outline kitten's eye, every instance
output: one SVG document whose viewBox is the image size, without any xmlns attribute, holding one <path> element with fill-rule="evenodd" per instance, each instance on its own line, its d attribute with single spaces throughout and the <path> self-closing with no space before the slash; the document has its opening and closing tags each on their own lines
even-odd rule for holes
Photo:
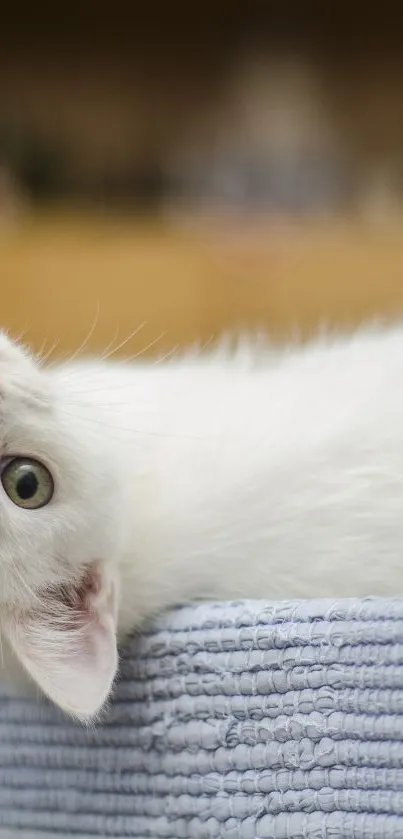
<svg viewBox="0 0 403 839">
<path fill-rule="evenodd" d="M 44 506 L 50 502 L 54 492 L 54 484 L 52 476 L 46 467 L 38 461 L 28 458 L 16 457 L 9 461 L 2 470 L 1 477 L 1 482 L 7 495 L 13 503 L 22 508 L 33 510 Z"/>
</svg>

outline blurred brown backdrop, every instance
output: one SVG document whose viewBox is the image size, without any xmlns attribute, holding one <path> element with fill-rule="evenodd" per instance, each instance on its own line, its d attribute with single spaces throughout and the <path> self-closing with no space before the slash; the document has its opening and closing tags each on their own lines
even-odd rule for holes
<svg viewBox="0 0 403 839">
<path fill-rule="evenodd" d="M 398 4 L 387 3 L 380 9 L 340 4 L 324 11 L 318 2 L 294 4 L 218 4 L 186 13 L 178 6 L 137 10 L 118 3 L 113 13 L 96 5 L 60 7 L 54 20 L 40 3 L 23 24 L 10 14 L 0 33 L 0 261 L 2 300 L 1 324 L 15 333 L 23 332 L 32 346 L 68 354 L 85 342 L 85 349 L 99 351 L 124 343 L 118 353 L 168 352 L 178 344 L 207 341 L 226 329 L 266 328 L 280 336 L 306 332 L 326 324 L 348 325 L 370 316 L 397 316 L 403 311 L 403 247 L 401 205 L 403 192 L 403 20 Z"/>
</svg>

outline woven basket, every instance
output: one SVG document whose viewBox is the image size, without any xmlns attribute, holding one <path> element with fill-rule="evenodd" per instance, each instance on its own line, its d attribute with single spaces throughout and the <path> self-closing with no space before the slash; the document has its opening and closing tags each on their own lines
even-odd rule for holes
<svg viewBox="0 0 403 839">
<path fill-rule="evenodd" d="M 129 837 L 139 839 L 381 839 L 403 839 L 403 599 L 296 603 L 247 602 L 188 606 L 172 612 L 122 651 L 122 676 L 104 722 L 92 730 L 72 723 L 47 704 L 1 696 L 0 707 L 0 837 L 75 837 Z"/>
</svg>

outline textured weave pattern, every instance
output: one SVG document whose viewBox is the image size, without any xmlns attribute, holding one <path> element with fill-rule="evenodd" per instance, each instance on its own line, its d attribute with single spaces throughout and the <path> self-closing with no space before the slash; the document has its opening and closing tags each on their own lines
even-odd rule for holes
<svg viewBox="0 0 403 839">
<path fill-rule="evenodd" d="M 122 678 L 104 723 L 93 730 L 71 724 L 49 705 L 0 697 L 0 837 L 135 837 L 141 839 L 381 839 L 403 839 L 403 600 L 274 603 L 254 602 L 189 606 L 173 612 L 122 652 Z"/>
</svg>

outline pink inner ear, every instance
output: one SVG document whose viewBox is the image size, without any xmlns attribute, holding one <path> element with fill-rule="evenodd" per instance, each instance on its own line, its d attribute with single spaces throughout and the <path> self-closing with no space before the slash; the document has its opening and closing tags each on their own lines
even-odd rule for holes
<svg viewBox="0 0 403 839">
<path fill-rule="evenodd" d="M 45 694 L 65 711 L 83 719 L 91 718 L 98 713 L 106 701 L 111 690 L 116 673 L 118 662 L 116 639 L 116 585 L 114 580 L 107 580 L 98 568 L 93 567 L 86 575 L 79 587 L 44 593 L 40 606 L 29 612 L 13 612 L 3 619 L 4 630 L 16 655 L 24 667 Z"/>
</svg>

